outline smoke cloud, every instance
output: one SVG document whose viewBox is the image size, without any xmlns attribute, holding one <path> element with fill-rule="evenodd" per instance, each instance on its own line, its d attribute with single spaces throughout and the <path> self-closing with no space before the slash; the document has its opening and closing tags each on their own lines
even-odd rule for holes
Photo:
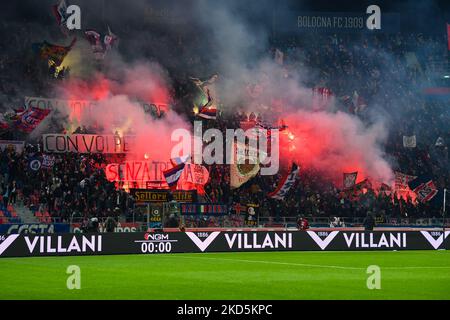
<svg viewBox="0 0 450 320">
<path fill-rule="evenodd" d="M 119 47 L 109 53 L 101 66 L 95 65 L 90 48 L 81 31 L 72 33 L 78 38 L 77 45 L 64 62 L 71 67 L 71 73 L 80 80 L 69 80 L 63 87 L 46 93 L 50 98 L 98 100 L 99 108 L 80 114 L 73 114 L 68 116 L 87 126 L 95 125 L 103 128 L 105 132 L 132 129 L 137 135 L 144 154 L 151 150 L 158 160 L 168 161 L 170 153 L 170 133 L 177 128 L 191 128 L 191 124 L 176 112 L 169 112 L 162 120 L 155 120 L 148 116 L 137 101 L 171 103 L 170 96 L 178 81 L 191 76 L 205 79 L 216 73 L 220 76 L 214 86 L 221 111 L 226 115 L 240 110 L 259 114 L 267 121 L 273 123 L 283 119 L 294 138 L 287 140 L 281 155 L 285 162 L 296 161 L 305 169 L 311 168 L 322 172 L 336 183 L 341 183 L 342 171 L 360 171 L 360 178 L 370 177 L 381 182 L 392 182 L 392 165 L 383 151 L 391 127 L 398 123 L 413 97 L 400 96 L 390 92 L 374 97 L 364 121 L 339 111 L 339 95 L 322 111 L 315 111 L 311 88 L 317 85 L 326 86 L 330 83 L 306 60 L 295 68 L 286 68 L 275 63 L 272 58 L 270 21 L 274 6 L 272 1 L 242 1 L 232 0 L 220 3 L 205 0 L 171 1 L 138 1 L 126 2 L 115 0 L 99 2 L 73 0 L 69 3 L 81 5 L 82 13 L 82 27 L 106 32 L 108 25 L 120 40 Z M 21 2 L 32 30 L 32 41 L 48 40 L 57 43 L 68 43 L 58 32 L 50 13 L 50 6 L 56 1 L 25 1 Z M 386 52 L 376 52 L 370 47 L 361 54 L 361 58 L 379 63 L 381 72 L 375 81 L 382 82 L 388 81 L 405 82 L 406 74 L 398 74 L 396 79 L 386 79 L 381 69 L 392 69 L 397 63 L 398 57 Z M 10 7 L 5 12 L 11 12 L 10 20 L 17 24 L 18 18 Z M 352 93 L 352 85 L 358 81 L 349 77 L 348 94 Z M 35 94 L 27 89 L 19 92 L 21 96 Z M 308 4 L 302 4 L 304 10 L 308 10 Z"/>
</svg>

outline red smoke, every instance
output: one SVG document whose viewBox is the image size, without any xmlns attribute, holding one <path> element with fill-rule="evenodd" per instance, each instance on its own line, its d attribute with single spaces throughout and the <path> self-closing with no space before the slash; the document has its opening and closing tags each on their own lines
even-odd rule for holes
<svg viewBox="0 0 450 320">
<path fill-rule="evenodd" d="M 62 86 L 63 93 L 62 94 L 64 99 L 71 100 L 86 100 L 97 101 L 105 99 L 112 93 L 111 86 L 111 80 L 107 79 L 104 75 L 100 74 L 96 74 L 94 78 L 89 80 L 76 79 L 71 79 Z"/>
<path fill-rule="evenodd" d="M 343 172 L 358 172 L 358 182 L 370 177 L 375 184 L 383 182 L 388 184 L 392 182 L 393 174 L 390 166 L 384 158 L 380 145 L 385 136 L 384 129 L 380 126 L 365 128 L 362 122 L 356 118 L 344 113 L 334 113 L 298 111 L 299 112 L 287 115 L 284 119 L 288 129 L 280 133 L 280 160 L 290 162 L 295 161 L 304 169 L 312 169 L 317 170 L 334 182 L 336 186 L 342 186 Z"/>
<path fill-rule="evenodd" d="M 116 82 L 113 88 L 115 94 L 124 94 L 130 97 L 134 97 L 142 101 L 148 102 L 168 104 L 170 100 L 169 91 L 169 85 L 167 77 L 164 74 L 156 65 L 136 65 L 132 67 L 125 69 L 123 76 L 124 81 L 120 83 Z"/>
<path fill-rule="evenodd" d="M 133 123 L 138 122 L 137 127 L 141 127 L 142 120 L 147 119 L 147 115 L 144 114 L 141 106 L 134 102 L 150 104 L 155 104 L 161 107 L 170 103 L 169 88 L 169 83 L 163 71 L 158 66 L 144 63 L 126 67 L 120 71 L 120 74 L 110 75 L 107 76 L 99 72 L 89 79 L 70 79 L 61 86 L 60 91 L 58 95 L 61 99 L 75 101 L 76 100 L 93 101 L 97 103 L 98 107 L 87 107 L 81 108 L 77 106 L 67 110 L 71 123 L 75 122 L 84 125 L 99 125 L 105 129 L 105 133 L 112 133 L 118 129 L 129 129 L 133 127 Z M 115 98 L 124 96 L 124 100 Z M 123 122 L 118 127 L 117 122 Z M 135 106 L 129 107 L 129 104 L 133 104 Z M 162 111 L 167 112 L 167 107 Z M 147 145 L 149 139 L 145 139 Z M 116 105 L 121 102 L 123 105 Z"/>
<path fill-rule="evenodd" d="M 133 154 L 127 155 L 127 161 L 144 160 L 145 153 L 149 161 L 168 161 L 174 143 L 171 142 L 171 134 L 175 129 L 192 127 L 181 116 L 170 111 L 163 120 L 155 120 L 145 113 L 141 105 L 133 101 L 166 104 L 170 102 L 170 85 L 164 73 L 156 67 L 146 64 L 125 68 L 121 73 L 120 77 L 112 79 L 100 74 L 89 81 L 69 81 L 65 86 L 64 99 L 96 100 L 99 106 L 77 115 L 83 125 L 97 124 L 104 128 L 106 133 L 112 134 L 119 129 L 123 135 L 131 129 L 136 136 L 137 146 Z M 318 112 L 300 110 L 286 114 L 282 117 L 288 129 L 280 133 L 280 159 L 283 164 L 290 164 L 293 160 L 300 165 L 302 169 L 314 169 L 335 183 L 338 187 L 342 186 L 343 173 L 358 171 L 358 182 L 370 177 L 373 184 L 383 183 L 392 184 L 393 174 L 389 164 L 385 159 L 381 146 L 386 138 L 386 129 L 380 124 L 367 127 L 356 117 L 344 113 Z M 294 91 L 292 100 L 299 100 L 305 94 Z"/>
</svg>

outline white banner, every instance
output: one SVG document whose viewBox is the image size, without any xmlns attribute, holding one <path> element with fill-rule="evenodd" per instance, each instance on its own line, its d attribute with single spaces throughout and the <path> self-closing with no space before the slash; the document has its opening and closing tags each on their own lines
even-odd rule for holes
<svg viewBox="0 0 450 320">
<path fill-rule="evenodd" d="M 412 136 L 403 136 L 403 146 L 406 148 L 415 148 L 416 146 L 416 136 L 414 135 Z"/>
<path fill-rule="evenodd" d="M 33 107 L 37 107 L 41 109 L 48 110 L 57 110 L 61 111 L 62 110 L 82 108 L 88 108 L 95 107 L 98 103 L 94 101 L 82 100 L 71 100 L 53 99 L 38 97 L 31 97 L 25 96 L 25 106 L 27 109 Z"/>
<path fill-rule="evenodd" d="M 24 141 L 6 140 L 0 140 L 0 147 L 1 151 L 4 151 L 6 149 L 14 150 L 16 153 L 20 153 L 23 151 L 24 147 Z"/>
<path fill-rule="evenodd" d="M 127 161 L 123 163 L 113 163 L 106 166 L 105 172 L 106 176 L 109 181 L 136 182 L 160 182 L 167 186 L 164 176 L 163 172 L 173 167 L 170 162 L 150 161 Z"/>
<path fill-rule="evenodd" d="M 230 185 L 231 189 L 239 188 L 242 185 L 258 174 L 260 167 L 258 156 L 258 152 L 263 152 L 260 150 L 255 149 L 250 146 L 246 146 L 238 142 L 237 144 L 233 143 L 233 147 L 235 154 L 235 163 L 230 165 Z M 265 157 L 265 154 L 262 155 Z"/>
<path fill-rule="evenodd" d="M 83 110 L 87 110 L 89 113 L 93 108 L 98 106 L 98 102 L 89 100 L 76 100 L 52 99 L 40 97 L 31 97 L 25 96 L 24 103 L 26 108 L 37 107 L 44 110 L 73 111 L 81 112 Z M 161 117 L 165 113 L 169 111 L 170 107 L 167 103 L 144 102 L 140 101 L 136 101 L 143 109 L 147 113 L 151 115 L 156 118 Z"/>
<path fill-rule="evenodd" d="M 198 185 L 204 185 L 208 182 L 209 178 L 209 173 L 206 167 L 196 164 L 187 163 L 185 166 L 184 171 L 183 179 L 180 180 Z"/>
<path fill-rule="evenodd" d="M 131 151 L 134 140 L 134 136 L 103 135 L 77 134 L 72 135 L 56 134 L 43 134 L 43 142 L 44 152 L 49 153 L 64 153 L 68 152 L 81 153 L 103 153 L 107 154 L 122 153 L 127 153 Z"/>
</svg>

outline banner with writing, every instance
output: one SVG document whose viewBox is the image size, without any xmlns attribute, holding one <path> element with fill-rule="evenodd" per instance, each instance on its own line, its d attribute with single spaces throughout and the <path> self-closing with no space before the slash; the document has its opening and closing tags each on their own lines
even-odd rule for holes
<svg viewBox="0 0 450 320">
<path fill-rule="evenodd" d="M 39 97 L 34 97 L 24 96 L 24 104 L 27 109 L 33 107 L 37 107 L 41 109 L 48 110 L 69 111 L 77 113 L 77 112 L 86 111 L 91 112 L 93 108 L 98 106 L 98 101 L 85 100 L 79 99 L 63 100 L 65 99 L 55 99 Z M 145 113 L 149 114 L 156 119 L 160 117 L 169 111 L 170 107 L 168 104 L 164 103 L 148 102 L 136 101 L 143 109 Z"/>
<path fill-rule="evenodd" d="M 67 135 L 61 134 L 43 134 L 43 142 L 44 152 L 49 153 L 65 153 L 69 152 L 80 153 L 102 153 L 106 154 L 123 153 L 130 153 L 134 142 L 134 136 L 104 135 L 80 134 Z"/>
<path fill-rule="evenodd" d="M 0 150 L 3 151 L 5 150 L 14 151 L 17 153 L 21 153 L 23 151 L 24 147 L 24 141 L 6 140 L 0 140 Z"/>
<path fill-rule="evenodd" d="M 130 189 L 130 193 L 135 199 L 136 203 L 156 203 L 169 202 L 171 192 L 168 190 L 157 190 L 135 189 Z M 181 202 L 195 202 L 197 199 L 197 194 L 195 190 L 177 190 L 172 192 L 172 197 L 174 201 Z"/>
</svg>

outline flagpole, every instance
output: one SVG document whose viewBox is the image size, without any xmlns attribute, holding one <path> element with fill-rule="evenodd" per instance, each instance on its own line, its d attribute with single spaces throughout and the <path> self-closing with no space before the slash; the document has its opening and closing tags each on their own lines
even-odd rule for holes
<svg viewBox="0 0 450 320">
<path fill-rule="evenodd" d="M 445 223 L 446 205 L 446 195 L 447 189 L 444 188 L 444 192 L 443 205 L 443 247 L 444 251 L 446 249 L 445 244 L 445 230 L 446 232 Z"/>
</svg>

